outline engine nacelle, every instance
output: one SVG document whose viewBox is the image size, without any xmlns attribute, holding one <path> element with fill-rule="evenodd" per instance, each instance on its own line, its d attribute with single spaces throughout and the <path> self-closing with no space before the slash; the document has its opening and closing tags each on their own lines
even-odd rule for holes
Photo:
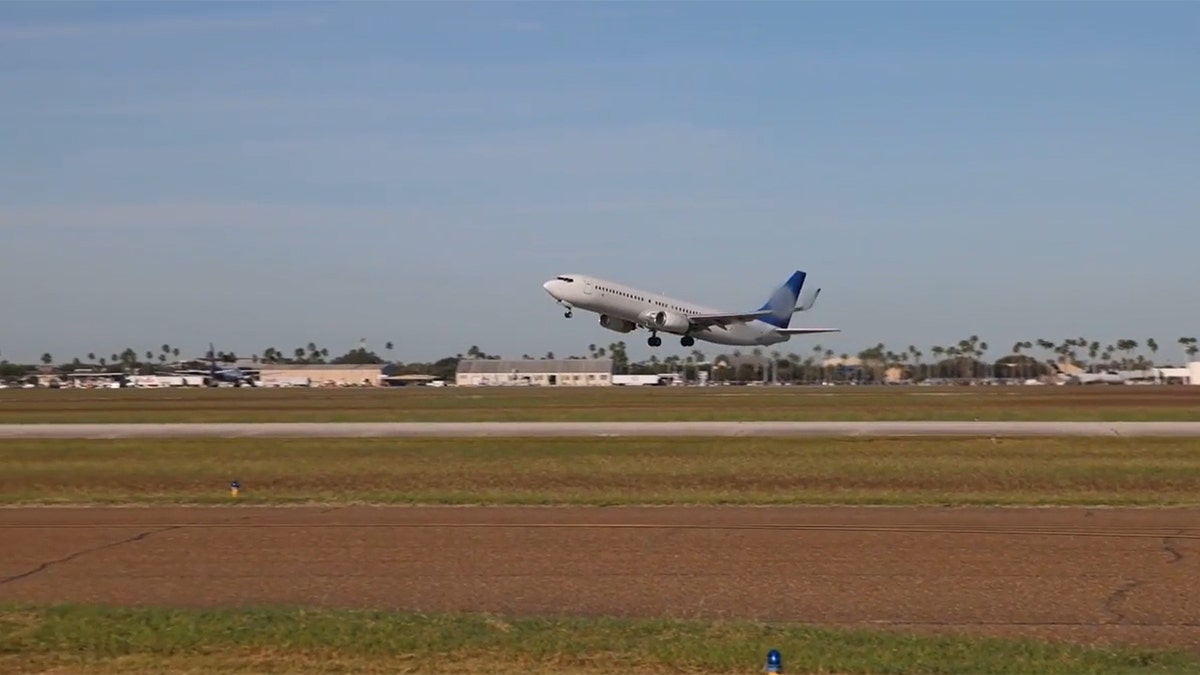
<svg viewBox="0 0 1200 675">
<path fill-rule="evenodd" d="M 686 316 L 678 313 L 667 310 L 652 311 L 642 314 L 642 318 L 648 328 L 654 330 L 663 331 L 671 333 L 682 334 L 686 333 L 690 327 L 690 323 Z"/>
<path fill-rule="evenodd" d="M 623 319 L 610 317 L 608 315 L 602 314 L 599 318 L 600 325 L 608 329 L 621 333 L 626 333 L 630 332 L 636 328 L 636 324 L 632 322 Z"/>
</svg>

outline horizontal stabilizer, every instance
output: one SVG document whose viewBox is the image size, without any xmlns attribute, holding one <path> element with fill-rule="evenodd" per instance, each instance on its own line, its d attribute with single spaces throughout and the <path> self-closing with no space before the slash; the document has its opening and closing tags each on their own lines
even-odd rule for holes
<svg viewBox="0 0 1200 675">
<path fill-rule="evenodd" d="M 840 329 L 832 328 L 776 328 L 777 333 L 789 335 L 806 334 L 827 333 L 840 332 Z"/>
</svg>

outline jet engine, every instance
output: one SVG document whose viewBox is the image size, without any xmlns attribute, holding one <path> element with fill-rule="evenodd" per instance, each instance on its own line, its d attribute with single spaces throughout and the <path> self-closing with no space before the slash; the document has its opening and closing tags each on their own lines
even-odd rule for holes
<svg viewBox="0 0 1200 675">
<path fill-rule="evenodd" d="M 636 324 L 632 322 L 623 319 L 610 317 L 603 313 L 599 318 L 600 325 L 610 330 L 622 333 L 628 333 L 636 328 Z"/>
<path fill-rule="evenodd" d="M 690 323 L 687 317 L 678 313 L 666 310 L 660 310 L 656 311 L 649 311 L 642 315 L 648 328 L 672 333 L 683 334 L 687 332 L 690 327 Z"/>
</svg>

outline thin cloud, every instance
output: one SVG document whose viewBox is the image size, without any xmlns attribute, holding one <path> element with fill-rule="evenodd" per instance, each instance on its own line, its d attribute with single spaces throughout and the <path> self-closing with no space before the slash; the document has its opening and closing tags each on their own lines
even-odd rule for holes
<svg viewBox="0 0 1200 675">
<path fill-rule="evenodd" d="M 285 228 L 289 230 L 340 227 L 349 221 L 360 227 L 394 227 L 397 223 L 434 220 L 444 225 L 476 223 L 482 217 L 628 213 L 708 213 L 719 211 L 769 210 L 777 205 L 755 199 L 731 198 L 692 198 L 681 195 L 664 194 L 572 202 L 534 202 L 504 206 L 484 205 L 437 208 L 352 207 L 296 205 L 279 203 L 222 201 L 181 201 L 136 203 L 22 206 L 8 208 L 0 213 L 0 230 L 14 236 L 19 232 L 42 234 L 49 230 L 120 230 L 151 231 L 204 229 L 215 226 L 246 228 Z"/>
<path fill-rule="evenodd" d="M 103 37 L 118 37 L 156 35 L 184 32 L 233 30 L 254 30 L 271 29 L 295 25 L 311 26 L 325 24 L 325 19 L 318 17 L 294 17 L 276 16 L 272 17 L 208 18 L 149 19 L 113 22 L 39 23 L 0 27 L 0 41 L 27 41 Z"/>
</svg>

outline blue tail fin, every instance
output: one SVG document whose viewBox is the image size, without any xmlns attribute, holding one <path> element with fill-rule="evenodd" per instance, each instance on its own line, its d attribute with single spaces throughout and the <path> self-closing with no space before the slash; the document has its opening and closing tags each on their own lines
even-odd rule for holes
<svg viewBox="0 0 1200 675">
<path fill-rule="evenodd" d="M 790 323 L 797 301 L 806 278 L 806 272 L 796 270 L 785 283 L 776 289 L 758 311 L 770 310 L 771 314 L 760 318 L 760 320 L 777 328 L 786 328 Z"/>
</svg>

